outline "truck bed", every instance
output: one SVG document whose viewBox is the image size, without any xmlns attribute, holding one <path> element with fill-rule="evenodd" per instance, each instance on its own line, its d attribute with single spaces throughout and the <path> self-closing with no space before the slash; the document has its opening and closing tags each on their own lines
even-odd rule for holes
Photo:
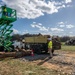
<svg viewBox="0 0 75 75">
<path fill-rule="evenodd" d="M 47 43 L 47 36 L 36 36 L 32 37 L 25 37 L 24 41 L 25 39 L 25 43 Z"/>
</svg>

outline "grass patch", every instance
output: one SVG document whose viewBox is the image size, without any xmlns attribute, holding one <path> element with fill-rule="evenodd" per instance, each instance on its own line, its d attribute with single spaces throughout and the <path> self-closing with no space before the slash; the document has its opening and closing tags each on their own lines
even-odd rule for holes
<svg viewBox="0 0 75 75">
<path fill-rule="evenodd" d="M 58 75 L 58 72 L 56 71 L 51 70 L 44 67 L 42 67 L 32 63 L 33 62 L 27 62 L 21 61 L 17 59 L 12 59 L 9 58 L 5 59 L 1 61 L 0 62 L 0 74 L 3 75 Z M 60 74 L 63 75 L 65 74 Z"/>
<path fill-rule="evenodd" d="M 61 42 L 61 45 L 64 46 L 65 44 L 65 42 Z"/>
<path fill-rule="evenodd" d="M 61 50 L 70 51 L 75 51 L 75 46 L 69 45 L 65 45 L 65 42 L 61 42 Z"/>
<path fill-rule="evenodd" d="M 63 45 L 61 46 L 61 50 L 71 51 L 75 51 L 75 46 L 71 46 Z"/>
</svg>

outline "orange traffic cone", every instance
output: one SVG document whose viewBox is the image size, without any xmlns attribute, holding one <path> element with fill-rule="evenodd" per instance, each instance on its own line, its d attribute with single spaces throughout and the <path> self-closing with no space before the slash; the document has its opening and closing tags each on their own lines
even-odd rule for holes
<svg viewBox="0 0 75 75">
<path fill-rule="evenodd" d="M 31 56 L 34 56 L 34 53 L 32 49 L 31 54 Z"/>
</svg>

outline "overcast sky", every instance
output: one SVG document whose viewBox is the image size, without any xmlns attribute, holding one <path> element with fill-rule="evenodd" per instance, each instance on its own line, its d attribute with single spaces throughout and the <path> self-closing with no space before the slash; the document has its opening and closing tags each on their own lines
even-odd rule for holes
<svg viewBox="0 0 75 75">
<path fill-rule="evenodd" d="M 15 34 L 20 33 L 18 34 L 23 34 L 27 33 L 36 34 L 40 33 L 43 34 L 47 34 L 54 35 L 65 36 L 69 35 L 67 36 L 75 36 L 75 0 L 0 0 L 0 6 L 4 4 L 8 5 L 7 6 L 17 10 L 17 22 L 16 20 L 13 24 L 13 33 Z"/>
</svg>

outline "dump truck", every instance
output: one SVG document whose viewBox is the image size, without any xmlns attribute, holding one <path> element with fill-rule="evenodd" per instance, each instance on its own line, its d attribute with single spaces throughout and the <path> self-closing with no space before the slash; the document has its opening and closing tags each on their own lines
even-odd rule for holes
<svg viewBox="0 0 75 75">
<path fill-rule="evenodd" d="M 39 35 L 41 36 L 37 36 L 25 37 L 24 39 L 25 45 L 25 49 L 27 49 L 25 50 L 30 49 L 34 51 L 34 53 L 40 54 L 43 53 L 47 53 L 48 51 L 48 45 L 47 38 L 48 40 L 48 35 Z M 60 41 L 58 37 L 52 37 L 53 46 L 52 51 L 53 54 L 54 50 L 61 49 L 61 45 Z"/>
</svg>

